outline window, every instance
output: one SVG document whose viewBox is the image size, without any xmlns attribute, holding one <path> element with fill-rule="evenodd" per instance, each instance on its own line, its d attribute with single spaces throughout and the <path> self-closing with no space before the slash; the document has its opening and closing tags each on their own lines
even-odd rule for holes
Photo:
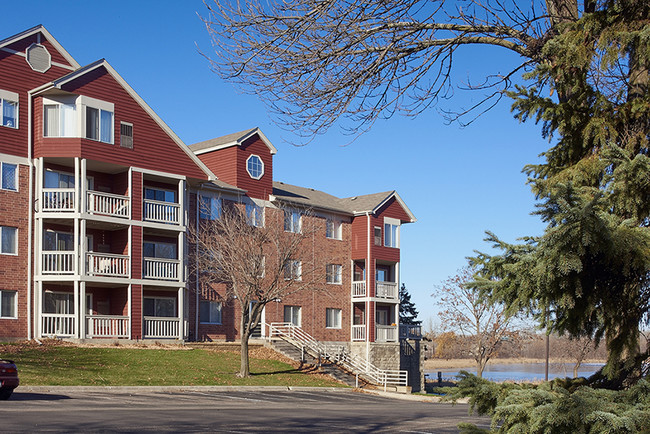
<svg viewBox="0 0 650 434">
<path fill-rule="evenodd" d="M 255 179 L 259 179 L 263 176 L 264 172 L 264 164 L 260 157 L 256 155 L 252 155 L 248 157 L 246 164 L 247 171 L 251 178 Z"/>
<path fill-rule="evenodd" d="M 326 328 L 330 328 L 341 329 L 341 309 L 331 308 L 326 308 Z"/>
<path fill-rule="evenodd" d="M 171 203 L 176 203 L 176 192 L 172 190 L 165 190 L 157 188 L 149 187 L 145 187 L 145 199 Z"/>
<path fill-rule="evenodd" d="M 144 297 L 143 302 L 143 312 L 144 316 L 161 317 L 176 317 L 176 302 L 174 298 L 168 297 Z"/>
<path fill-rule="evenodd" d="M 334 284 L 341 284 L 342 272 L 342 265 L 328 264 L 326 267 L 326 277 L 327 283 Z"/>
<path fill-rule="evenodd" d="M 43 313 L 66 314 L 75 314 L 74 303 L 74 297 L 72 293 L 64 293 L 47 291 L 43 295 Z"/>
<path fill-rule="evenodd" d="M 296 326 L 300 327 L 301 323 L 301 306 L 292 306 L 288 305 L 284 307 L 284 323 L 290 323 Z"/>
<path fill-rule="evenodd" d="M 382 245 L 381 240 L 381 227 L 374 226 L 374 243 L 376 246 L 380 246 Z"/>
<path fill-rule="evenodd" d="M 259 227 L 264 227 L 264 209 L 261 207 L 253 203 L 252 204 L 248 203 L 250 204 L 246 204 L 246 214 L 248 223 L 252 226 Z"/>
<path fill-rule="evenodd" d="M 132 149 L 133 147 L 133 125 L 125 122 L 120 122 L 120 147 Z"/>
<path fill-rule="evenodd" d="M 284 230 L 288 232 L 299 233 L 301 230 L 301 215 L 298 211 L 286 210 L 284 212 Z"/>
<path fill-rule="evenodd" d="M 222 324 L 222 303 L 215 301 L 200 301 L 200 322 L 204 324 Z"/>
<path fill-rule="evenodd" d="M 16 164 L 11 164 L 2 162 L 0 164 L 1 178 L 1 188 L 5 190 L 18 191 L 18 172 Z"/>
<path fill-rule="evenodd" d="M 220 198 L 204 195 L 199 195 L 199 218 L 205 220 L 215 220 L 220 218 L 221 214 L 222 207 L 222 203 Z"/>
<path fill-rule="evenodd" d="M 0 291 L 0 318 L 17 318 L 17 306 L 16 308 L 17 300 L 17 291 L 6 291 L 2 290 L 4 291 Z"/>
<path fill-rule="evenodd" d="M 2 117 L 0 125 L 11 128 L 18 128 L 18 94 L 13 92 L 8 91 L 0 90 L 0 110 Z"/>
<path fill-rule="evenodd" d="M 44 188 L 74 188 L 75 184 L 75 179 L 74 175 L 55 171 L 47 170 L 45 173 L 45 183 Z"/>
<path fill-rule="evenodd" d="M 301 280 L 301 262 L 297 260 L 288 260 L 284 266 L 284 278 L 287 280 Z"/>
<path fill-rule="evenodd" d="M 43 251 L 70 251 L 74 250 L 73 241 L 73 234 L 69 233 L 54 231 L 47 231 L 44 233 L 43 246 Z"/>
<path fill-rule="evenodd" d="M 0 254 L 10 254 L 14 255 L 17 254 L 17 228 L 14 227 L 0 226 Z"/>
<path fill-rule="evenodd" d="M 113 143 L 113 112 L 97 108 L 86 106 L 86 138 L 100 141 L 106 143 Z"/>
<path fill-rule="evenodd" d="M 387 247 L 392 247 L 396 248 L 399 247 L 398 241 L 399 229 L 399 224 L 385 223 L 384 226 L 384 245 Z"/>
<path fill-rule="evenodd" d="M 327 238 L 340 240 L 342 237 L 341 233 L 342 231 L 341 229 L 342 225 L 340 221 L 332 219 L 328 219 L 326 223 L 326 236 Z"/>
<path fill-rule="evenodd" d="M 76 106 L 73 104 L 44 104 L 44 137 L 73 137 L 77 136 L 77 121 Z"/>
<path fill-rule="evenodd" d="M 143 256 L 147 258 L 175 259 L 176 259 L 176 245 L 172 243 L 158 242 L 149 242 L 145 241 L 143 244 Z"/>
</svg>

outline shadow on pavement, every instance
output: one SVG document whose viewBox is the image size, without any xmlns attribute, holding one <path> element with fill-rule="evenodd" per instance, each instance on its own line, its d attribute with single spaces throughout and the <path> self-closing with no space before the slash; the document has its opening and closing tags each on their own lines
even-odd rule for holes
<svg viewBox="0 0 650 434">
<path fill-rule="evenodd" d="M 65 395 L 39 393 L 17 392 L 15 390 L 9 399 L 9 401 L 53 401 L 67 399 L 71 399 L 69 396 Z"/>
</svg>

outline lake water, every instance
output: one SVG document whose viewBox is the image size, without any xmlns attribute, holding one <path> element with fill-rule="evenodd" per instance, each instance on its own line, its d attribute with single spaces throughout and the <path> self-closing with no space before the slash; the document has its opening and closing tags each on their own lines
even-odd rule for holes
<svg viewBox="0 0 650 434">
<path fill-rule="evenodd" d="M 493 381 L 499 382 L 508 380 L 518 382 L 524 382 L 543 381 L 545 376 L 545 363 L 526 363 L 524 364 L 489 364 L 483 372 L 483 378 Z M 549 365 L 549 379 L 569 377 L 573 377 L 573 370 L 574 364 L 570 363 L 553 363 Z M 459 371 L 464 370 L 474 374 L 477 372 L 475 367 L 466 367 L 468 368 L 441 369 L 425 372 L 430 380 L 437 380 L 438 371 L 442 372 L 443 379 L 448 380 L 454 380 Z M 600 369 L 604 364 L 582 364 L 578 371 L 578 376 L 588 377 Z"/>
</svg>

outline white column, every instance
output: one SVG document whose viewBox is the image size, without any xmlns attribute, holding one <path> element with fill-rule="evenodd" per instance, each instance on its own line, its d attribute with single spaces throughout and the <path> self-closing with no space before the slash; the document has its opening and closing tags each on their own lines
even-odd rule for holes
<svg viewBox="0 0 650 434">
<path fill-rule="evenodd" d="M 128 312 L 129 334 L 129 338 L 132 338 L 132 287 L 130 283 L 127 287 L 127 298 Z"/>
<path fill-rule="evenodd" d="M 43 292 L 42 281 L 38 281 L 36 285 L 37 294 L 36 295 L 35 318 L 36 316 L 36 335 L 38 338 L 42 338 L 42 310 L 43 312 L 42 306 Z"/>
<path fill-rule="evenodd" d="M 86 177 L 87 179 L 86 170 L 86 166 L 87 160 L 85 159 L 81 159 L 81 163 L 80 184 L 79 188 L 80 192 L 80 201 L 79 199 L 80 207 L 80 212 L 84 213 L 88 210 L 86 205 L 87 199 L 87 191 L 88 187 Z"/>
<path fill-rule="evenodd" d="M 184 337 L 184 288 L 180 287 L 178 290 L 178 304 L 179 326 L 179 334 L 178 339 L 183 341 Z"/>
<path fill-rule="evenodd" d="M 186 263 L 184 251 L 185 251 L 184 245 L 185 233 L 180 231 L 178 234 L 178 243 L 177 241 L 178 249 L 178 257 L 179 261 L 178 270 L 178 281 L 185 281 L 185 269 Z"/>
<path fill-rule="evenodd" d="M 36 228 L 34 233 L 35 241 L 35 273 L 38 277 L 42 275 L 42 267 L 43 235 L 43 219 L 39 217 L 36 221 Z"/>
<path fill-rule="evenodd" d="M 81 305 L 79 301 L 79 281 L 74 281 L 74 294 L 73 305 L 76 310 L 74 317 L 74 326 L 75 330 L 74 337 L 80 338 L 80 329 L 79 324 L 82 313 L 80 307 Z"/>
<path fill-rule="evenodd" d="M 86 338 L 86 282 L 81 281 L 80 284 L 80 310 L 79 319 L 80 317 L 79 332 L 80 338 L 82 339 Z"/>
<path fill-rule="evenodd" d="M 35 197 L 36 207 L 35 211 L 38 212 L 42 211 L 43 207 L 42 205 L 43 197 L 44 176 L 43 157 L 35 159 L 36 175 L 36 181 Z"/>
<path fill-rule="evenodd" d="M 75 260 L 73 262 L 74 266 L 73 270 L 74 274 L 79 274 L 80 270 L 80 260 L 81 262 L 80 253 L 81 248 L 80 246 L 79 227 L 80 221 L 77 217 L 73 221 L 74 235 L 73 233 L 74 252 L 74 256 Z"/>
<path fill-rule="evenodd" d="M 81 242 L 80 245 L 80 255 L 79 272 L 82 276 L 86 275 L 87 271 L 86 267 L 87 263 L 87 256 L 88 248 L 87 244 L 86 231 L 87 223 L 85 219 L 81 219 L 80 222 L 80 238 Z"/>
<path fill-rule="evenodd" d="M 127 173 L 128 179 L 128 189 L 129 211 L 129 219 L 133 219 L 133 185 L 132 180 L 133 172 L 132 167 L 129 167 L 128 174 Z"/>
<path fill-rule="evenodd" d="M 75 183 L 75 190 L 74 194 L 75 200 L 75 212 L 81 212 L 80 203 L 80 192 L 82 189 L 81 183 L 83 182 L 80 175 L 81 171 L 80 166 L 80 158 L 75 156 L 74 163 L 75 167 L 74 171 Z"/>
</svg>

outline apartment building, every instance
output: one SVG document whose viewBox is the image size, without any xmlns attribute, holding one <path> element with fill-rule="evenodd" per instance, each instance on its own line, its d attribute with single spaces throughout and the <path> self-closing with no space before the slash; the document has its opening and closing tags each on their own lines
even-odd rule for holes
<svg viewBox="0 0 650 434">
<path fill-rule="evenodd" d="M 399 365 L 398 322 L 400 257 L 399 242 L 401 226 L 416 219 L 395 191 L 346 198 L 274 181 L 273 160 L 277 150 L 263 133 L 257 128 L 186 146 L 104 59 L 81 67 L 44 27 L 38 26 L 0 41 L 0 172 L 0 339 L 14 339 L 54 337 L 83 340 L 238 340 L 240 314 L 236 304 L 226 298 L 224 286 L 205 290 L 190 273 L 188 229 L 203 219 L 218 218 L 218 211 L 227 201 L 245 207 L 253 225 L 284 224 L 287 232 L 299 230 L 303 219 L 310 219 L 319 229 L 312 238 L 313 252 L 323 261 L 322 290 L 300 292 L 267 305 L 263 315 L 264 324 L 282 322 L 295 324 L 320 341 L 347 343 L 351 350 L 389 366 Z M 268 325 L 260 328 L 259 335 L 268 335 Z M 276 215 L 291 208 L 292 215 Z"/>
</svg>

